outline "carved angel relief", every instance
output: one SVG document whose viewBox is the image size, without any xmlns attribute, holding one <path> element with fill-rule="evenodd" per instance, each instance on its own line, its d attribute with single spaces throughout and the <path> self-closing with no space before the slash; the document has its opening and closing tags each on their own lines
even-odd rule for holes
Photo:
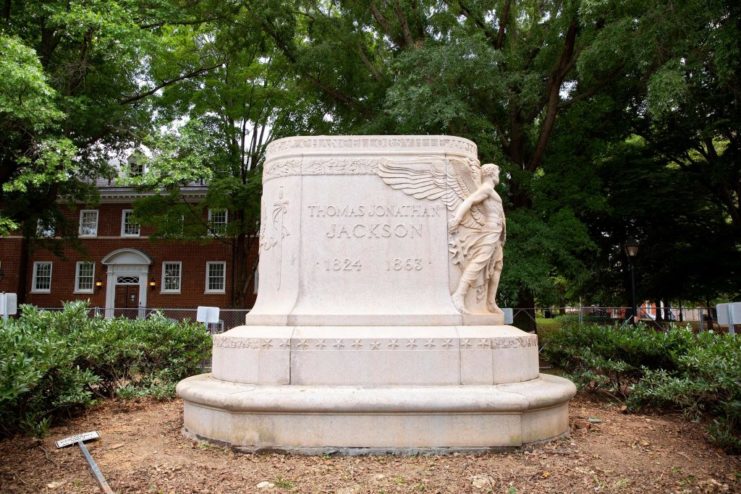
<svg viewBox="0 0 741 494">
<path fill-rule="evenodd" d="M 465 300 L 469 290 L 475 289 L 476 302 L 480 303 L 486 300 L 486 309 L 491 313 L 502 314 L 495 299 L 503 264 L 503 248 L 506 237 L 505 219 L 501 199 L 494 188 L 499 182 L 499 167 L 492 164 L 479 165 L 478 160 L 420 158 L 415 160 L 385 160 L 379 165 L 378 174 L 387 185 L 417 199 L 441 200 L 453 215 L 449 223 L 449 248 L 452 262 L 461 268 L 461 276 L 457 288 L 452 294 L 453 304 L 461 313 L 469 313 Z"/>
</svg>

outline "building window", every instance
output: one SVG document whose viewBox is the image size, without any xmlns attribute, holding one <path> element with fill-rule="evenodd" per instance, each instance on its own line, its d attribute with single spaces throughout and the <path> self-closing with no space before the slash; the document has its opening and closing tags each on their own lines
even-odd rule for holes
<svg viewBox="0 0 741 494">
<path fill-rule="evenodd" d="M 83 261 L 76 263 L 75 293 L 93 293 L 95 264 L 92 262 Z"/>
<path fill-rule="evenodd" d="M 32 292 L 37 293 L 50 293 L 51 289 L 52 271 L 52 262 L 34 262 L 33 269 Z"/>
<path fill-rule="evenodd" d="M 53 221 L 50 220 L 48 221 L 41 219 L 37 219 L 37 228 L 36 232 L 38 237 L 43 238 L 53 238 L 55 235 L 55 229 Z"/>
<path fill-rule="evenodd" d="M 208 217 L 209 233 L 212 235 L 224 235 L 226 232 L 228 221 L 228 211 L 224 209 L 209 209 L 208 213 Z"/>
<path fill-rule="evenodd" d="M 162 269 L 162 276 L 161 289 L 162 293 L 180 293 L 181 289 L 181 262 L 163 262 Z"/>
<path fill-rule="evenodd" d="M 226 262 L 207 262 L 206 271 L 206 293 L 225 293 Z"/>
<path fill-rule="evenodd" d="M 80 213 L 79 228 L 78 233 L 80 237 L 93 237 L 97 236 L 98 220 L 98 210 L 81 210 Z"/>
<path fill-rule="evenodd" d="M 141 177 L 144 173 L 144 165 L 140 163 L 136 160 L 131 160 L 129 163 L 129 177 Z"/>
<path fill-rule="evenodd" d="M 122 210 L 122 216 L 121 237 L 138 237 L 140 234 L 140 225 L 133 221 L 133 217 L 134 211 L 129 209 Z"/>
</svg>

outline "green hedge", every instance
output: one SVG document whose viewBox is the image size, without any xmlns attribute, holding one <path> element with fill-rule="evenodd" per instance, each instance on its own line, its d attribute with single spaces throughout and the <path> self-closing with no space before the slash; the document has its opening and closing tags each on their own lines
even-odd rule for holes
<svg viewBox="0 0 741 494">
<path fill-rule="evenodd" d="M 712 418 L 709 430 L 710 439 L 732 452 L 741 452 L 741 340 L 734 336 L 709 332 L 695 334 L 688 328 L 673 327 L 662 333 L 641 325 L 620 329 L 605 326 L 568 324 L 559 331 L 551 333 L 544 340 L 544 357 L 554 365 L 564 370 L 580 389 L 606 394 L 625 401 L 630 409 L 680 410 L 693 419 L 705 416 Z"/>
<path fill-rule="evenodd" d="M 21 430 L 41 436 L 55 418 L 71 415 L 92 404 L 97 398 L 117 396 L 125 397 L 151 395 L 162 398 L 174 395 L 174 387 L 178 380 L 198 372 L 200 363 L 210 355 L 210 339 L 201 324 L 173 322 L 156 313 L 143 320 L 89 318 L 89 308 L 85 303 L 67 303 L 62 311 L 43 311 L 31 306 L 23 306 L 21 318 L 8 320 L 0 326 L 0 435 L 9 435 Z"/>
</svg>

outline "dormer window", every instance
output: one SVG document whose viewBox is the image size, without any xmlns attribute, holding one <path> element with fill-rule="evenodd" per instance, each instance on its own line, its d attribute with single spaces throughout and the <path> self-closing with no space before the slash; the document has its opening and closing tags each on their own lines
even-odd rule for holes
<svg viewBox="0 0 741 494">
<path fill-rule="evenodd" d="M 127 161 L 127 165 L 128 169 L 126 171 L 129 177 L 140 177 L 144 174 L 145 168 L 143 164 L 144 160 L 144 156 L 141 152 L 137 151 L 130 155 Z"/>
<path fill-rule="evenodd" d="M 129 176 L 132 177 L 139 177 L 143 175 L 144 171 L 144 166 L 139 163 L 133 162 L 129 164 Z"/>
</svg>

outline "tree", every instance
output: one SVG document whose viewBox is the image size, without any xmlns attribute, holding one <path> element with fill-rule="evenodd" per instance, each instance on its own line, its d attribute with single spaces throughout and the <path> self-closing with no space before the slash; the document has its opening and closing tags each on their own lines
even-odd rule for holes
<svg viewBox="0 0 741 494">
<path fill-rule="evenodd" d="M 96 194 L 90 183 L 95 176 L 109 175 L 108 162 L 114 154 L 127 152 L 154 129 L 150 97 L 163 88 L 202 75 L 213 68 L 193 59 L 181 58 L 167 66 L 167 70 L 154 74 L 148 70 L 151 59 L 167 54 L 166 40 L 156 28 L 170 18 L 176 18 L 183 13 L 177 5 L 166 2 L 144 3 L 112 0 L 28 2 L 5 0 L 1 13 L 0 48 L 2 52 L 0 86 L 0 128 L 3 132 L 0 142 L 0 177 L 3 231 L 19 227 L 24 237 L 20 270 L 27 271 L 27 254 L 35 241 L 37 220 L 53 225 L 59 234 L 69 237 L 76 235 L 76 230 L 67 225 L 59 209 L 60 201 L 95 202 Z M 18 286 L 18 293 L 23 296 L 26 286 Z"/>
<path fill-rule="evenodd" d="M 669 68 L 682 66 L 684 85 L 694 86 L 705 100 L 713 100 L 714 110 L 693 123 L 707 129 L 723 122 L 711 142 L 720 160 L 716 160 L 701 131 L 694 140 L 694 161 L 700 158 L 720 174 L 710 187 L 732 218 L 738 203 L 735 140 L 736 119 L 722 116 L 733 113 L 738 63 L 737 8 L 726 2 L 643 2 L 454 1 L 394 0 L 366 2 L 347 1 L 316 4 L 299 1 L 255 0 L 246 4 L 302 83 L 302 89 L 316 95 L 336 131 L 350 133 L 447 133 L 468 137 L 478 143 L 483 161 L 497 161 L 509 176 L 505 183 L 510 219 L 510 236 L 502 292 L 514 305 L 533 306 L 535 299 L 551 301 L 567 278 L 574 296 L 587 292 L 592 267 L 620 245 L 605 246 L 601 233 L 591 228 L 593 216 L 607 213 L 612 206 L 604 195 L 603 168 L 592 160 L 602 159 L 637 132 L 655 142 L 660 123 L 647 108 L 672 108 L 672 98 L 688 92 L 667 76 Z M 589 137 L 591 126 L 599 130 L 599 140 L 593 143 L 561 134 L 576 129 L 575 135 Z M 709 107 L 698 97 L 696 108 L 683 119 L 688 122 Z M 682 205 L 665 201 L 666 215 L 682 214 Z M 651 122 L 653 139 L 638 131 L 642 120 Z M 708 77 L 707 65 L 724 68 L 723 77 Z M 568 115 L 582 115 L 583 121 L 572 117 L 565 127 L 558 124 Z M 725 95 L 706 91 L 722 82 Z M 664 175 L 657 167 L 649 167 L 653 179 Z M 697 167 L 686 156 L 679 167 Z M 706 75 L 691 73 L 690 66 Z M 667 149 L 681 149 L 670 142 Z M 562 142 L 554 148 L 554 137 Z"/>
<path fill-rule="evenodd" d="M 137 214 L 143 222 L 156 226 L 160 236 L 171 238 L 208 238 L 229 243 L 233 250 L 233 276 L 235 289 L 232 295 L 232 305 L 243 306 L 257 267 L 248 263 L 248 252 L 257 248 L 256 235 L 259 229 L 261 181 L 261 169 L 266 144 L 291 125 L 294 130 L 301 121 L 289 117 L 298 113 L 296 95 L 283 67 L 273 58 L 272 47 L 259 30 L 250 29 L 253 20 L 248 11 L 236 6 L 213 5 L 208 8 L 198 4 L 189 12 L 191 17 L 204 20 L 166 32 L 170 45 L 175 47 L 176 59 L 187 55 L 219 66 L 199 78 L 165 88 L 157 99 L 158 122 L 165 130 L 147 143 L 153 151 L 146 174 L 132 183 L 162 193 L 140 201 L 136 206 Z M 188 204 L 178 192 L 180 187 L 197 180 L 206 181 L 210 187 L 206 199 L 200 204 Z M 225 232 L 210 232 L 203 213 L 205 208 L 229 210 L 229 226 Z M 185 228 L 172 228 L 174 214 L 186 217 Z M 152 71 L 167 70 L 170 59 L 159 59 L 164 69 L 153 63 Z"/>
<path fill-rule="evenodd" d="M 76 152 L 75 144 L 61 133 L 60 123 L 66 115 L 56 105 L 56 91 L 49 85 L 40 62 L 34 51 L 17 38 L 0 35 L 0 95 L 0 202 L 3 206 L 3 214 L 0 218 L 0 236 L 20 227 L 18 221 L 24 211 L 49 189 L 65 190 L 65 186 L 74 180 L 75 166 L 73 159 Z"/>
</svg>

